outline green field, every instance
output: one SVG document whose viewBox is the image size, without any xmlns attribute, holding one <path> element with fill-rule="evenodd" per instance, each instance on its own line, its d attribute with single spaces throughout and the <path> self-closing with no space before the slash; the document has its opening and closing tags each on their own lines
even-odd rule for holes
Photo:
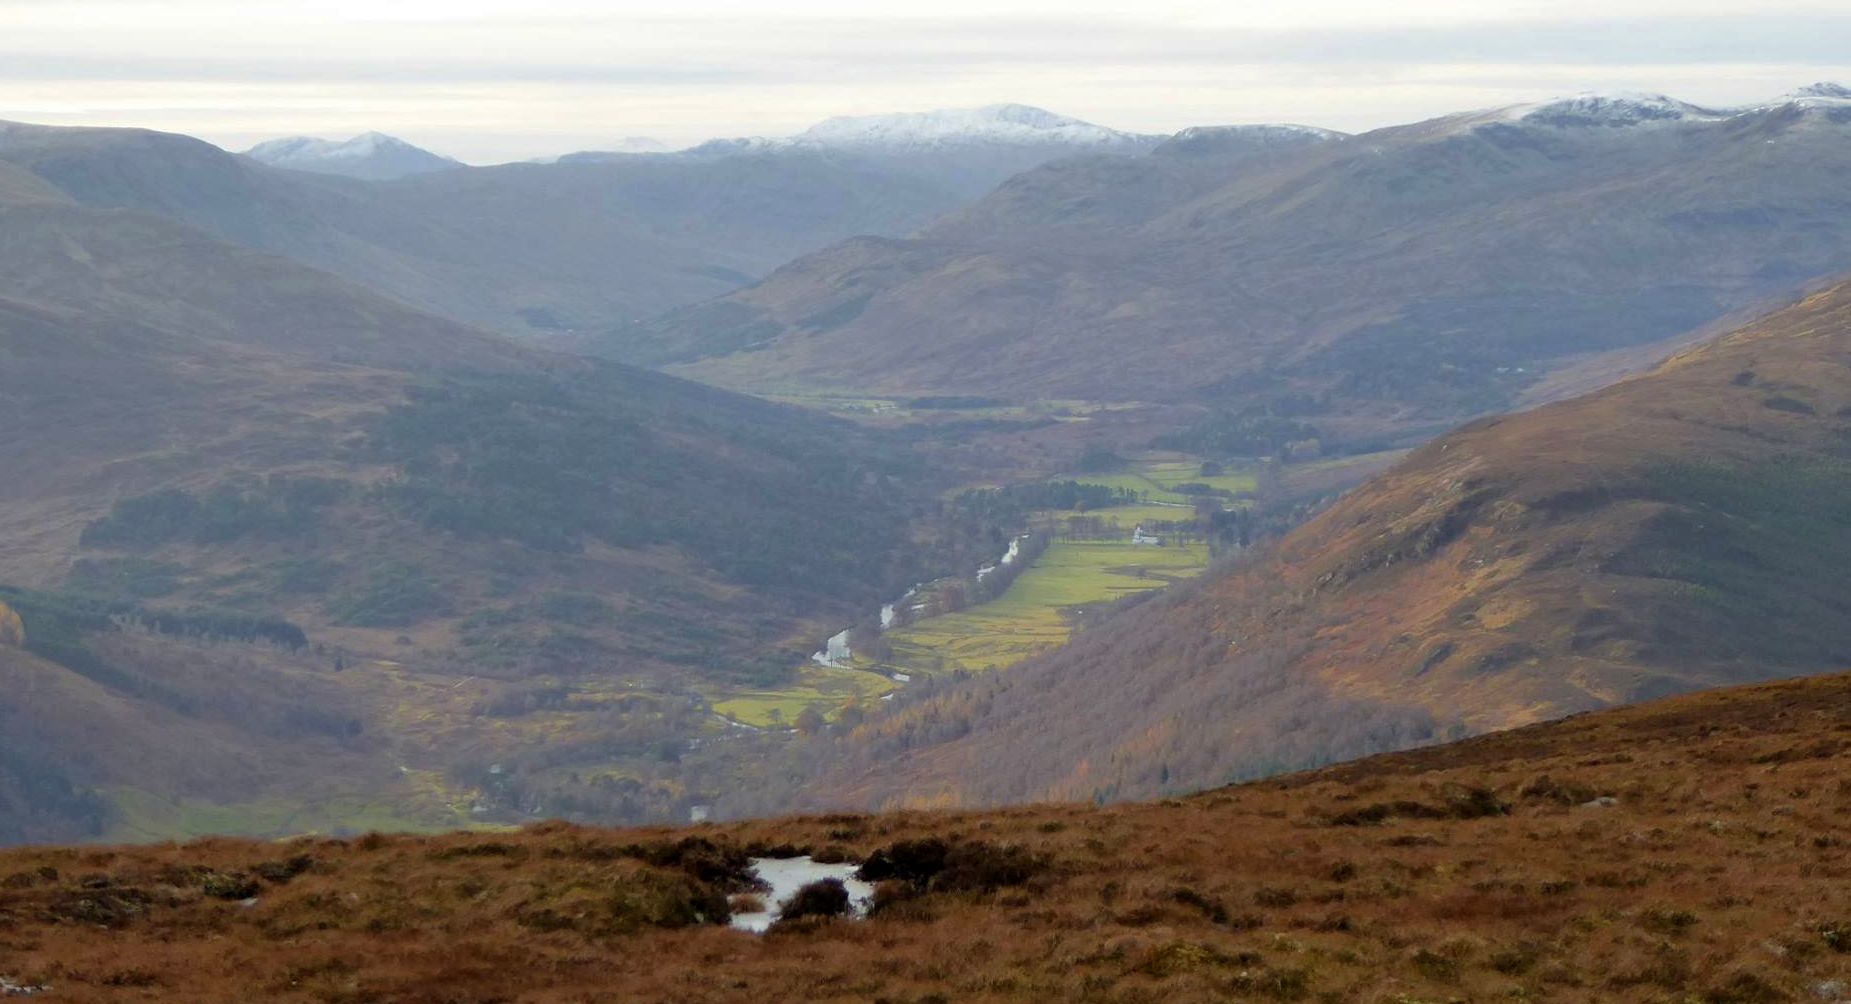
<svg viewBox="0 0 1851 1004">
<path fill-rule="evenodd" d="M 1108 525 L 1116 523 L 1127 538 L 1136 526 L 1169 522 L 1194 522 L 1194 508 L 1174 505 L 1141 504 L 1115 507 L 1085 513 L 1067 512 L 1043 512 L 1036 515 L 1037 525 L 1050 521 L 1057 531 L 1064 526 L 1067 519 L 1077 516 L 1096 517 L 1106 520 Z"/>
<path fill-rule="evenodd" d="M 1206 484 L 1213 488 L 1233 493 L 1254 491 L 1256 482 L 1252 472 L 1233 471 L 1214 476 L 1205 477 L 1200 474 L 1201 464 L 1199 460 L 1152 459 L 1135 462 L 1131 470 L 1108 474 L 1072 476 L 1075 481 L 1135 492 L 1148 501 L 1190 505 L 1194 497 L 1174 491 L 1177 485 L 1188 483 Z"/>
<path fill-rule="evenodd" d="M 800 669 L 791 685 L 779 689 L 733 693 L 712 703 L 713 711 L 731 720 L 760 728 L 791 727 L 808 706 L 817 705 L 831 716 L 843 706 L 858 700 L 864 703 L 873 701 L 896 687 L 890 679 L 862 669 L 832 668 L 811 664 Z"/>
<path fill-rule="evenodd" d="M 920 675 L 961 670 L 978 671 L 1002 668 L 1065 642 L 1071 633 L 1067 610 L 1109 602 L 1130 593 L 1159 588 L 1199 573 L 1208 561 L 1207 547 L 1135 547 L 1128 542 L 1057 542 L 997 600 L 957 613 L 931 618 L 886 634 L 894 655 L 876 669 Z"/>
<path fill-rule="evenodd" d="M 1133 471 L 1101 476 L 1078 476 L 1073 480 L 1131 490 L 1146 501 L 1084 513 L 1043 511 L 1034 515 L 1034 525 L 1053 529 L 1054 544 L 997 599 L 954 614 L 937 616 L 885 634 L 891 657 L 879 660 L 858 652 L 852 668 L 829 668 L 806 663 L 786 686 L 746 692 L 715 690 L 708 693 L 714 712 L 731 721 L 759 728 L 789 728 L 806 709 L 814 706 L 832 718 L 850 704 L 869 705 L 900 686 L 890 678 L 895 672 L 915 677 L 955 671 L 986 671 L 1005 667 L 1067 642 L 1075 609 L 1103 605 L 1127 594 L 1160 588 L 1197 574 L 1209 563 L 1207 545 L 1153 547 L 1132 545 L 1129 538 L 1134 527 L 1194 520 L 1194 497 L 1171 490 L 1178 484 L 1199 481 L 1230 492 L 1251 491 L 1255 481 L 1251 473 L 1231 473 L 1209 478 L 1200 477 L 1200 462 L 1170 455 L 1141 459 Z M 1102 517 L 1123 539 L 1107 541 L 1062 541 L 1067 517 Z M 867 397 L 835 401 L 839 406 L 895 408 L 896 403 Z"/>
</svg>

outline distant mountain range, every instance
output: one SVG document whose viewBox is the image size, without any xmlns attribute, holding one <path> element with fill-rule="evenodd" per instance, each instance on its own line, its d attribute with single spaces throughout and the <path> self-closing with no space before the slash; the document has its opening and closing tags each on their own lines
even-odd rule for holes
<svg viewBox="0 0 1851 1004">
<path fill-rule="evenodd" d="M 1093 152 L 1149 149 L 1165 137 L 1127 133 L 1021 104 L 1000 104 L 974 108 L 944 109 L 923 112 L 831 117 L 793 136 L 714 139 L 690 148 L 689 153 L 708 156 L 748 150 L 815 149 L 890 154 L 919 153 L 956 148 L 1021 148 Z M 614 153 L 652 152 L 633 142 L 608 153 L 590 151 L 565 155 L 561 160 L 595 159 Z M 660 148 L 660 144 L 645 139 L 643 143 Z"/>
<path fill-rule="evenodd" d="M 860 234 L 902 235 L 972 201 L 1010 175 L 1058 157 L 1101 148 L 1136 149 L 1153 141 L 1012 107 L 961 116 L 967 139 L 923 151 L 887 142 L 850 142 L 843 127 L 818 128 L 838 139 L 720 141 L 678 153 L 574 154 L 551 163 L 469 168 L 373 133 L 337 145 L 318 140 L 279 140 L 237 157 L 187 137 L 131 129 L 94 130 L 0 124 L 0 158 L 26 167 L 83 204 L 159 214 L 240 245 L 281 255 L 349 278 L 419 309 L 479 327 L 515 334 L 597 333 L 737 289 L 796 256 Z M 360 184 L 364 178 L 394 178 L 390 184 Z"/>
<path fill-rule="evenodd" d="M 1318 425 L 1329 439 L 1354 442 L 1425 436 L 1463 417 L 1513 406 L 1549 374 L 1594 353 L 1669 344 L 1725 314 L 1766 302 L 1804 281 L 1851 269 L 1851 204 L 1842 181 L 1851 164 L 1851 102 L 1836 85 L 1818 85 L 1754 108 L 1713 111 L 1662 97 L 1587 97 L 1458 115 L 1351 136 L 1283 127 L 1191 130 L 1140 155 L 1070 158 L 1016 175 L 973 206 L 950 214 L 908 238 L 859 237 L 789 263 L 752 288 L 607 335 L 603 349 L 620 358 L 677 365 L 680 373 L 740 387 L 812 387 L 885 394 L 974 393 L 1024 399 L 1191 401 L 1232 412 L 1223 421 L 1287 414 Z"/>
<path fill-rule="evenodd" d="M 417 174 L 456 169 L 464 166 L 461 162 L 428 151 L 396 138 L 375 132 L 369 132 L 344 141 L 331 141 L 308 137 L 291 137 L 261 143 L 244 152 L 245 156 L 276 167 L 372 180 L 389 180 Z"/>
<path fill-rule="evenodd" d="M 1671 359 L 1650 373 L 1563 403 L 1473 423 L 1426 445 L 1271 548 L 1092 627 L 1064 650 L 1000 673 L 945 687 L 811 755 L 825 777 L 812 788 L 812 805 L 967 805 L 1039 800 L 1146 798 L 1708 687 L 1841 670 L 1851 661 L 1851 283 L 1844 282 Z"/>
</svg>

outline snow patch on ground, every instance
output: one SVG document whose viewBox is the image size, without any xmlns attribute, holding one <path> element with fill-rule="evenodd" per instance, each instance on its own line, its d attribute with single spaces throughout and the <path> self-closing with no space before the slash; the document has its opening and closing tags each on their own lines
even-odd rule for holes
<svg viewBox="0 0 1851 1004">
<path fill-rule="evenodd" d="M 757 877 L 770 886 L 770 891 L 762 896 L 766 909 L 744 913 L 735 913 L 730 922 L 732 928 L 760 933 L 766 931 L 777 918 L 783 905 L 805 885 L 830 878 L 840 879 L 849 892 L 851 915 L 857 918 L 865 917 L 873 896 L 873 885 L 853 877 L 859 866 L 851 863 L 819 863 L 805 856 L 794 858 L 753 858 L 752 865 Z"/>
</svg>

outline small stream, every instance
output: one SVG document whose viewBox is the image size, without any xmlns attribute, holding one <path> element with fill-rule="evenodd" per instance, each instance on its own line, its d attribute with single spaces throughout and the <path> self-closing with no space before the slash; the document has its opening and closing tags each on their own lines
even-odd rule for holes
<svg viewBox="0 0 1851 1004">
<path fill-rule="evenodd" d="M 857 918 L 866 916 L 873 894 L 873 885 L 853 877 L 859 866 L 852 863 L 819 863 L 807 856 L 794 858 L 752 858 L 753 869 L 759 878 L 771 886 L 770 892 L 761 895 L 766 909 L 751 912 L 735 913 L 729 923 L 732 928 L 759 933 L 766 931 L 777 918 L 783 904 L 806 884 L 830 878 L 840 879 L 849 892 L 851 915 Z"/>
<path fill-rule="evenodd" d="M 849 666 L 853 655 L 849 643 L 850 630 L 846 629 L 825 640 L 824 647 L 811 656 L 812 663 L 829 668 L 841 668 Z M 879 629 L 884 632 L 893 627 L 898 609 L 907 609 L 909 613 L 916 613 L 922 609 L 921 605 L 911 604 L 912 599 L 929 584 L 923 583 L 914 586 L 892 603 L 883 605 L 879 617 Z M 1019 557 L 1022 543 L 1030 537 L 1027 533 L 1012 538 L 1005 552 L 996 563 L 983 566 L 976 571 L 975 578 L 980 583 L 999 567 L 1013 564 Z"/>
</svg>

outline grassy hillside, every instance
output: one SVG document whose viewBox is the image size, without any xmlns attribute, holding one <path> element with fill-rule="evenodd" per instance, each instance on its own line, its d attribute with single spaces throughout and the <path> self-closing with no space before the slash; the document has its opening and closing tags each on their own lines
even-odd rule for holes
<svg viewBox="0 0 1851 1004">
<path fill-rule="evenodd" d="M 1851 663 L 1851 365 L 1851 284 L 1837 286 L 1669 361 L 1655 372 L 1569 402 L 1473 424 L 1421 448 L 1267 551 L 1098 626 L 1062 652 L 936 695 L 864 724 L 817 758 L 830 766 L 814 789 L 820 801 L 893 803 L 1150 796 L 1709 686 L 1832 670 Z"/>
<path fill-rule="evenodd" d="M 48 1001 L 265 999 L 284 1002 L 518 1000 L 837 1001 L 1447 1001 L 1462 1000 L 1762 1002 L 1839 999 L 1851 975 L 1851 880 L 1842 821 L 1851 810 L 1851 678 L 1841 675 L 1694 695 L 1157 803 L 1106 807 L 1052 805 L 987 812 L 838 815 L 674 829 L 608 831 L 546 823 L 517 833 L 8 851 L 0 854 L 0 910 L 9 936 L 0 979 L 48 988 Z M 802 919 L 757 936 L 720 926 L 750 882 L 748 856 L 801 853 L 905 868 L 882 885 L 870 920 Z"/>
</svg>

